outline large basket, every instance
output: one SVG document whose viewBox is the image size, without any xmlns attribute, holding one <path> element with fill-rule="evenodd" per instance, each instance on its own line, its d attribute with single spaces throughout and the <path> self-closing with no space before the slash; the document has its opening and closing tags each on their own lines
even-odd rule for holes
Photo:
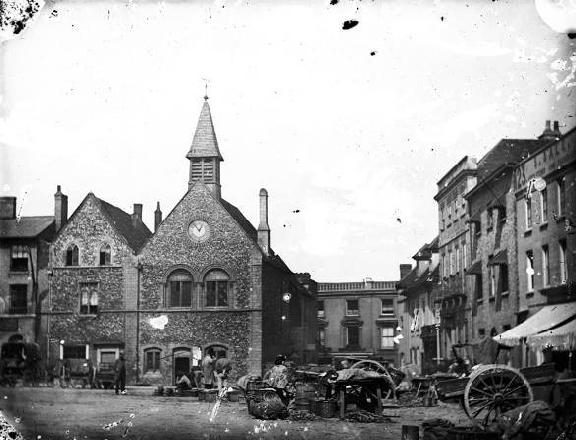
<svg viewBox="0 0 576 440">
<path fill-rule="evenodd" d="M 311 409 L 313 413 L 323 418 L 331 418 L 336 416 L 337 410 L 337 404 L 335 400 L 314 399 L 311 403 Z"/>
</svg>

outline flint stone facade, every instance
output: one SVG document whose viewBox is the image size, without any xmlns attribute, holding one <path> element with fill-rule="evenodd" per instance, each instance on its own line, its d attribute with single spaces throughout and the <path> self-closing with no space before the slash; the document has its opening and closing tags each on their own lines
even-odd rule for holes
<svg viewBox="0 0 576 440">
<path fill-rule="evenodd" d="M 122 349 L 125 353 L 128 383 L 171 384 L 203 358 L 209 346 L 234 361 L 232 379 L 248 373 L 258 375 L 279 354 L 284 354 L 297 363 L 316 361 L 316 285 L 309 274 L 295 275 L 270 247 L 270 230 L 268 224 L 268 194 L 263 188 L 260 192 L 260 224 L 257 230 L 239 210 L 221 197 L 220 182 L 220 163 L 223 159 L 219 151 L 206 96 L 191 148 L 186 157 L 190 160 L 190 177 L 188 191 L 163 221 L 159 203 L 155 212 L 155 233 L 151 233 L 142 221 L 142 205 L 134 204 L 134 214 L 129 214 L 90 193 L 59 232 L 51 248 L 50 299 L 43 304 L 41 340 L 48 355 L 49 367 L 69 358 L 80 364 L 91 361 L 97 372 L 110 366 Z M 79 250 L 73 262 L 67 253 L 74 245 Z M 109 248 L 109 256 L 103 260 L 101 250 Z"/>
</svg>

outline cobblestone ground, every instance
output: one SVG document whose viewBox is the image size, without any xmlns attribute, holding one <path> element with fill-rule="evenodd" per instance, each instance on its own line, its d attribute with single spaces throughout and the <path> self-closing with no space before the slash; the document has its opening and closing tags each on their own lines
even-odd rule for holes
<svg viewBox="0 0 576 440">
<path fill-rule="evenodd" d="M 86 439 L 247 439 L 297 439 L 306 440 L 361 439 L 400 440 L 402 424 L 420 425 L 422 421 L 432 418 L 444 418 L 460 425 L 469 425 L 465 412 L 458 405 L 441 403 L 436 407 L 385 408 L 384 414 L 392 417 L 393 423 L 355 423 L 342 421 L 336 418 L 311 421 L 260 421 L 249 416 L 245 403 L 224 402 L 214 422 L 210 424 L 209 415 L 213 404 L 182 397 L 157 397 L 150 395 L 137 395 L 117 396 L 111 391 L 50 388 L 23 388 L 0 388 L 0 410 L 26 439 L 46 440 L 53 439 L 81 440 Z"/>
</svg>

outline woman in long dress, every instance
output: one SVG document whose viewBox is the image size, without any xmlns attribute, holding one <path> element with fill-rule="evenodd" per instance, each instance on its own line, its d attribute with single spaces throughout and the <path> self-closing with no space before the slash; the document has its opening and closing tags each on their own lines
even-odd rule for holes
<svg viewBox="0 0 576 440">
<path fill-rule="evenodd" d="M 204 358 L 202 362 L 203 380 L 204 387 L 209 389 L 213 387 L 214 383 L 214 367 L 215 357 L 214 353 L 212 349 L 208 349 Z"/>
</svg>

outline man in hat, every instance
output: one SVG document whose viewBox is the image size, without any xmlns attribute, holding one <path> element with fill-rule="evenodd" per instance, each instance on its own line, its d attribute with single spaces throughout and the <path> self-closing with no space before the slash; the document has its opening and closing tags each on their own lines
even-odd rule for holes
<svg viewBox="0 0 576 440">
<path fill-rule="evenodd" d="M 115 394 L 118 395 L 120 390 L 121 395 L 126 395 L 125 385 L 126 379 L 126 365 L 123 351 L 120 351 L 119 358 L 115 362 L 114 366 L 115 380 Z"/>
</svg>

